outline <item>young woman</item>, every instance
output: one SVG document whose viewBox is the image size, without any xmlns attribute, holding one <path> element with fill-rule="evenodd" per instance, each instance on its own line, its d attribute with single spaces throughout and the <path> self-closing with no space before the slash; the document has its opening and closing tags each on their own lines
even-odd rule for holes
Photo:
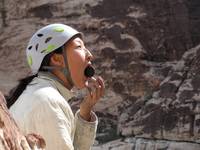
<svg viewBox="0 0 200 150">
<path fill-rule="evenodd" d="M 22 79 L 20 83 L 12 95 L 8 100 L 8 107 L 10 107 L 10 111 L 17 123 L 25 134 L 33 132 L 41 135 L 46 140 L 46 150 L 89 150 L 94 142 L 97 125 L 97 117 L 92 110 L 93 107 L 99 100 L 103 96 L 105 87 L 103 79 L 100 77 L 93 77 L 94 73 L 94 70 L 91 63 L 93 56 L 85 46 L 82 38 L 82 34 L 69 26 L 61 24 L 51 24 L 42 28 L 35 33 L 30 40 L 26 50 L 28 63 L 32 71 L 33 76 Z M 71 90 L 74 86 L 80 89 L 84 88 L 88 88 L 88 93 L 82 101 L 80 105 L 80 109 L 74 115 L 67 101 L 73 96 Z"/>
</svg>

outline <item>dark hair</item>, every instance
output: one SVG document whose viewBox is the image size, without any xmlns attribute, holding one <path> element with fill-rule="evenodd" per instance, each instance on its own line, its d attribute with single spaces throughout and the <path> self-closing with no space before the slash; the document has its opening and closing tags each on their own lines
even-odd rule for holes
<svg viewBox="0 0 200 150">
<path fill-rule="evenodd" d="M 29 83 L 36 77 L 38 76 L 37 74 L 35 75 L 29 76 L 19 80 L 19 84 L 14 88 L 11 90 L 8 96 L 4 96 L 6 97 L 7 104 L 8 109 L 9 108 L 16 102 L 18 98 L 26 88 Z M 57 49 L 53 52 L 45 56 L 41 64 L 39 71 L 48 71 L 48 70 L 41 67 L 45 66 L 49 66 L 50 59 L 51 57 L 54 53 L 58 54 L 62 54 L 62 47 L 61 47 Z"/>
</svg>

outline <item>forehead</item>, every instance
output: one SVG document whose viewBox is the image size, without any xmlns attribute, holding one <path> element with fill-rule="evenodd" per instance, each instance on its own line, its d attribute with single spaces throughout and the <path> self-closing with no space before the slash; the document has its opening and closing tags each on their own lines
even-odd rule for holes
<svg viewBox="0 0 200 150">
<path fill-rule="evenodd" d="M 79 37 L 75 37 L 73 38 L 65 44 L 67 45 L 65 46 L 70 46 L 80 44 L 84 44 L 83 40 Z"/>
<path fill-rule="evenodd" d="M 77 37 L 73 39 L 72 42 L 76 42 L 74 43 L 78 42 L 81 43 L 79 42 L 83 43 L 83 40 L 79 37 Z"/>
</svg>

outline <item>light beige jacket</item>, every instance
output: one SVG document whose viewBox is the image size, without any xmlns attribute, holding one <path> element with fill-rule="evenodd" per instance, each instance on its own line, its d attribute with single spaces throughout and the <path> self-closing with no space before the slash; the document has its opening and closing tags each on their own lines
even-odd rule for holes
<svg viewBox="0 0 200 150">
<path fill-rule="evenodd" d="M 57 81 L 49 74 L 44 73 L 40 73 L 38 77 L 34 78 L 33 80 L 27 87 L 18 99 L 12 106 L 10 109 L 12 115 L 21 129 L 25 134 L 31 133 L 31 132 L 40 134 L 44 138 L 46 142 L 46 150 L 89 150 L 94 142 L 98 122 L 97 117 L 93 111 L 92 114 L 92 118 L 90 123 L 82 119 L 79 114 L 79 110 L 76 112 L 75 117 L 67 101 L 72 97 L 72 93 Z"/>
</svg>

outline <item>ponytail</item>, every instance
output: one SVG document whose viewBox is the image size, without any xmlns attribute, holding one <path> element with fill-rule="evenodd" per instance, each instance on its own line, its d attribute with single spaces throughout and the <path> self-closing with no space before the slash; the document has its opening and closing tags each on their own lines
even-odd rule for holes
<svg viewBox="0 0 200 150">
<path fill-rule="evenodd" d="M 20 80 L 19 79 L 19 84 L 13 89 L 10 91 L 9 96 L 8 95 L 6 99 L 7 103 L 7 107 L 10 108 L 11 106 L 12 105 L 13 105 L 18 98 L 25 89 L 28 84 L 33 80 L 33 78 L 37 77 L 37 75 L 31 75 L 33 76 L 29 76 L 24 78 Z"/>
</svg>

